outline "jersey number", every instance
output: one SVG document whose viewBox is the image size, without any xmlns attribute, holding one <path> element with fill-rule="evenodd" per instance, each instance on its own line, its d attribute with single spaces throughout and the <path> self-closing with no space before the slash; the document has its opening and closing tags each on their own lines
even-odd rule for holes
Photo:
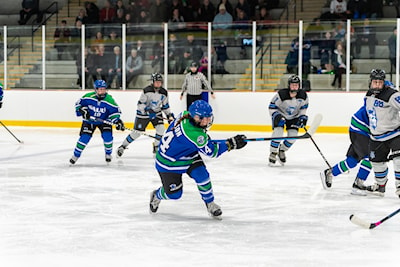
<svg viewBox="0 0 400 267">
<path fill-rule="evenodd" d="M 168 149 L 170 145 L 169 145 L 172 140 L 174 136 L 173 132 L 171 131 L 169 131 L 164 134 L 161 139 L 162 141 L 160 145 L 160 148 L 163 153 L 165 153 Z"/>
</svg>

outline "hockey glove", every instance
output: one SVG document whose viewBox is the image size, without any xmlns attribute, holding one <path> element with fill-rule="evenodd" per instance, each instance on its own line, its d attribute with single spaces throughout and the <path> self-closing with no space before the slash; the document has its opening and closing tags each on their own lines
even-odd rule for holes
<svg viewBox="0 0 400 267">
<path fill-rule="evenodd" d="M 227 139 L 226 143 L 228 147 L 228 151 L 232 150 L 233 149 L 240 149 L 247 145 L 247 143 L 245 140 L 247 137 L 244 135 L 237 135 L 231 138 Z"/>
<path fill-rule="evenodd" d="M 170 113 L 167 117 L 168 122 L 172 122 L 175 118 L 175 117 L 173 113 Z"/>
<path fill-rule="evenodd" d="M 123 122 L 120 118 L 118 121 L 116 121 L 115 125 L 117 130 L 124 131 L 125 129 L 125 127 Z"/>
<path fill-rule="evenodd" d="M 0 102 L 0 108 L 2 108 L 2 102 Z"/>
<path fill-rule="evenodd" d="M 286 121 L 284 117 L 278 112 L 277 111 L 272 114 L 272 116 L 273 126 L 276 127 L 283 127 L 285 125 Z"/>
<path fill-rule="evenodd" d="M 80 106 L 79 111 L 84 119 L 86 120 L 90 120 L 90 115 L 89 111 L 87 107 L 81 107 Z"/>
<path fill-rule="evenodd" d="M 296 122 L 296 127 L 299 128 L 304 128 L 306 125 L 308 120 L 308 116 L 306 115 L 301 115 L 298 119 L 297 124 Z"/>
<path fill-rule="evenodd" d="M 148 111 L 147 109 L 147 113 L 148 115 L 150 120 L 151 120 L 155 119 L 157 114 L 156 113 L 154 110 L 150 109 Z"/>
</svg>

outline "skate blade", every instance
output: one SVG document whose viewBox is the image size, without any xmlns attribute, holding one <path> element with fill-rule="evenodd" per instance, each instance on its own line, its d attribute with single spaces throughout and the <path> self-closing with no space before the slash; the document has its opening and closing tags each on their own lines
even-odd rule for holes
<svg viewBox="0 0 400 267">
<path fill-rule="evenodd" d="M 363 190 L 352 188 L 352 191 L 349 193 L 352 195 L 363 196 L 367 196 L 367 193 Z"/>
<path fill-rule="evenodd" d="M 323 188 L 327 190 L 327 189 L 331 187 L 332 186 L 329 186 L 327 185 L 325 180 L 325 176 L 323 172 L 320 173 L 320 177 L 322 184 Z"/>
<path fill-rule="evenodd" d="M 384 197 L 384 193 L 379 192 L 375 192 L 374 190 L 374 192 L 368 191 L 367 190 L 368 194 L 381 197 Z"/>
</svg>

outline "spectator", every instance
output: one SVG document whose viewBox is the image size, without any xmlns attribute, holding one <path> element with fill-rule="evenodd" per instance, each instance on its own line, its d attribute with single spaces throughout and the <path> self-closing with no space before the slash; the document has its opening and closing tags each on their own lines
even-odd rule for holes
<svg viewBox="0 0 400 267">
<path fill-rule="evenodd" d="M 168 21 L 168 19 L 166 15 L 167 13 L 167 8 L 163 0 L 155 0 L 150 7 L 149 12 L 150 23 L 159 23 Z"/>
<path fill-rule="evenodd" d="M 144 45 L 142 40 L 137 40 L 135 50 L 136 48 L 138 55 L 143 59 L 141 60 L 146 60 L 146 53 Z"/>
<path fill-rule="evenodd" d="M 320 64 L 321 70 L 324 74 L 324 72 L 328 72 L 332 70 L 332 66 L 330 62 L 333 52 L 335 48 L 335 41 L 336 40 L 332 39 L 332 35 L 330 31 L 326 31 L 328 32 L 325 32 L 325 38 L 320 41 L 319 44 L 319 48 L 318 52 L 320 59 Z"/>
<path fill-rule="evenodd" d="M 130 55 L 127 59 L 126 64 L 126 70 L 127 76 L 126 83 L 128 88 L 129 88 L 129 84 L 133 81 L 134 83 L 139 74 L 140 76 L 143 72 L 144 66 L 142 58 L 140 56 L 139 57 L 136 49 L 132 49 Z"/>
<path fill-rule="evenodd" d="M 393 34 L 389 37 L 388 41 L 389 53 L 389 57 L 391 65 L 391 69 L 390 73 L 392 74 L 396 69 L 396 57 L 397 53 L 396 49 L 397 45 L 397 29 L 396 26 L 393 30 Z"/>
<path fill-rule="evenodd" d="M 203 56 L 200 60 L 200 65 L 198 69 L 198 71 L 202 73 L 206 76 L 207 76 L 208 68 L 208 56 L 206 52 L 204 52 Z"/>
<path fill-rule="evenodd" d="M 99 43 L 98 45 L 97 43 L 97 53 L 94 58 L 93 76 L 93 80 L 99 80 L 97 79 L 106 80 L 108 74 L 109 64 L 109 59 L 105 52 L 105 47 L 103 43 Z"/>
<path fill-rule="evenodd" d="M 230 73 L 225 70 L 225 63 L 228 59 L 227 50 L 227 45 L 226 41 L 222 41 L 222 39 L 216 47 L 215 45 L 215 51 L 217 59 L 216 67 L 215 65 L 214 67 L 216 68 L 215 71 L 216 74 L 228 74 Z"/>
<path fill-rule="evenodd" d="M 168 20 L 169 28 L 171 31 L 175 31 L 184 30 L 186 27 L 185 19 L 184 18 L 180 13 L 180 12 L 178 8 L 174 8 L 176 9 L 173 9 L 171 18 Z"/>
<path fill-rule="evenodd" d="M 300 45 L 298 36 L 292 41 L 291 45 L 291 49 L 290 49 L 286 59 L 284 63 L 288 65 L 287 68 L 288 73 L 297 74 L 298 70 L 298 57 Z M 303 39 L 302 54 L 303 52 L 302 61 L 302 78 L 303 80 L 307 80 L 308 76 L 309 73 L 310 75 L 311 64 L 310 59 L 311 61 L 311 48 L 312 44 L 311 44 L 310 40 L 306 39 L 304 41 Z"/>
<path fill-rule="evenodd" d="M 334 72 L 335 74 L 334 79 L 331 85 L 333 87 L 335 87 L 336 83 L 337 80 L 338 82 L 338 87 L 336 88 L 343 90 L 342 85 L 342 75 L 345 74 L 346 70 L 346 54 L 344 50 L 342 42 L 341 43 L 340 41 L 336 43 L 336 48 L 332 56 L 332 64 L 334 68 Z"/>
<path fill-rule="evenodd" d="M 230 28 L 233 20 L 232 15 L 226 11 L 226 8 L 224 4 L 220 4 L 219 7 L 219 13 L 214 17 L 213 24 L 213 28 L 216 30 L 225 30 Z"/>
<path fill-rule="evenodd" d="M 250 10 L 250 6 L 247 0 L 238 0 L 238 1 L 235 7 L 234 14 L 230 14 L 233 15 L 234 15 L 234 20 L 239 20 L 241 15 L 241 14 L 239 13 L 244 12 L 247 18 L 251 12 Z"/>
<path fill-rule="evenodd" d="M 250 29 L 251 25 L 251 24 L 246 13 L 243 10 L 239 9 L 237 11 L 237 17 L 235 21 L 234 22 L 234 28 L 239 30 L 239 34 L 241 34 L 240 31 L 246 31 Z"/>
<path fill-rule="evenodd" d="M 262 6 L 256 16 L 257 25 L 257 29 L 261 30 L 264 29 L 272 28 L 271 24 L 270 23 L 272 19 L 271 18 L 266 6 Z"/>
<path fill-rule="evenodd" d="M 70 30 L 67 26 L 67 21 L 62 19 L 60 27 L 57 27 L 54 34 L 54 46 L 57 50 L 58 56 L 58 60 L 61 60 L 64 53 L 67 48 L 69 48 L 70 38 L 71 40 L 71 34 Z"/>
<path fill-rule="evenodd" d="M 177 66 L 177 73 L 182 74 L 187 73 L 187 69 L 189 65 L 190 65 L 193 60 L 191 56 L 191 54 L 190 50 L 185 50 L 183 54 L 183 57 L 179 57 L 179 60 Z"/>
<path fill-rule="evenodd" d="M 92 78 L 93 69 L 94 65 L 94 57 L 95 55 L 91 53 L 90 52 L 88 47 L 85 47 L 84 52 L 84 64 L 85 84 L 85 88 L 93 88 L 93 84 L 94 80 Z M 79 52 L 77 57 L 76 60 L 77 71 L 78 77 L 77 84 L 81 89 L 82 87 L 82 65 L 81 52 Z"/>
<path fill-rule="evenodd" d="M 230 0 L 220 0 L 220 1 L 217 6 L 217 11 L 216 11 L 218 14 L 220 6 L 223 5 L 225 8 L 227 13 L 229 13 L 233 18 L 234 10 L 232 4 L 228 1 Z"/>
<path fill-rule="evenodd" d="M 20 11 L 20 20 L 17 22 L 21 25 L 25 25 L 30 18 L 35 14 L 38 14 L 37 20 L 38 23 L 41 22 L 43 16 L 39 15 L 40 11 L 39 10 L 39 4 L 38 0 L 23 0 L 21 4 L 22 8 Z"/>
<path fill-rule="evenodd" d="M 99 17 L 100 23 L 112 23 L 116 14 L 114 7 L 112 7 L 110 0 L 106 0 L 104 6 L 100 11 Z"/>
<path fill-rule="evenodd" d="M 370 59 L 371 58 L 375 58 L 375 49 L 377 44 L 376 33 L 376 29 L 370 25 L 370 22 L 368 18 L 365 18 L 362 26 L 355 27 L 355 33 L 356 37 L 355 46 L 355 54 L 356 58 L 360 58 L 361 46 L 367 44 L 369 48 Z"/>
<path fill-rule="evenodd" d="M 320 18 L 314 18 L 312 22 L 306 29 L 305 34 L 306 38 L 312 40 L 312 41 L 316 41 L 320 40 L 323 36 L 323 34 L 325 31 L 324 27 L 322 26 Z"/>
<path fill-rule="evenodd" d="M 383 17 L 383 1 L 381 0 L 367 0 L 367 17 L 368 17 L 372 19 L 381 18 Z M 395 7 L 393 6 L 393 8 L 397 8 Z"/>
<path fill-rule="evenodd" d="M 141 9 L 138 16 L 136 21 L 137 27 L 139 31 L 145 31 L 148 23 L 150 22 L 150 17 L 149 19 L 148 13 L 145 9 Z"/>
<path fill-rule="evenodd" d="M 115 46 L 113 49 L 114 54 L 110 57 L 109 64 L 107 84 L 107 88 L 111 88 L 111 86 L 113 82 L 115 76 L 117 76 L 116 88 L 121 88 L 122 86 L 122 62 L 121 49 L 119 46 Z"/>
<path fill-rule="evenodd" d="M 125 6 L 124 5 L 122 0 L 118 0 L 116 3 L 116 7 L 115 8 L 116 10 L 121 9 L 124 11 L 124 14 L 127 13 L 127 10 Z"/>
<path fill-rule="evenodd" d="M 109 34 L 109 38 L 104 40 L 104 43 L 106 47 L 106 54 L 112 55 L 114 52 L 114 47 L 117 46 L 121 47 L 122 45 L 122 39 L 118 36 L 117 31 L 115 28 L 111 28 L 111 32 Z"/>
<path fill-rule="evenodd" d="M 203 50 L 201 46 L 201 43 L 194 38 L 196 37 L 192 34 L 188 34 L 187 36 L 186 43 L 184 43 L 184 48 L 186 51 L 190 51 L 191 55 L 191 58 L 198 64 L 203 55 Z"/>
<path fill-rule="evenodd" d="M 348 17 L 351 19 L 363 19 L 367 17 L 367 4 L 366 0 L 349 0 L 347 7 L 348 11 Z M 380 1 L 375 1 L 378 2 Z"/>
<path fill-rule="evenodd" d="M 79 13 L 78 14 L 75 19 L 75 22 L 79 20 L 80 22 L 81 20 L 81 24 L 86 24 L 88 23 L 88 19 L 86 11 L 86 9 L 80 9 Z"/>
<path fill-rule="evenodd" d="M 125 13 L 123 9 L 117 9 L 115 18 L 114 19 L 113 23 L 117 24 L 121 24 L 125 23 Z"/>
<path fill-rule="evenodd" d="M 332 0 L 330 4 L 330 9 L 331 19 L 335 19 L 342 20 L 347 18 L 347 4 L 346 0 Z"/>
<path fill-rule="evenodd" d="M 153 68 L 153 72 L 158 72 L 163 73 L 164 67 L 164 42 L 162 41 L 158 42 L 153 46 L 153 60 L 151 64 L 152 68 Z"/>
<path fill-rule="evenodd" d="M 181 45 L 177 38 L 175 34 L 171 34 L 169 35 L 168 48 L 168 61 L 169 67 L 168 65 L 169 72 L 174 74 L 178 73 L 177 66 L 179 59 L 182 55 L 183 54 Z"/>
<path fill-rule="evenodd" d="M 203 0 L 203 4 L 200 7 L 198 11 L 198 18 L 197 20 L 201 22 L 212 22 L 215 16 L 216 12 L 216 10 L 212 2 L 209 1 L 211 0 Z"/>
<path fill-rule="evenodd" d="M 98 24 L 99 22 L 99 9 L 95 3 L 91 2 L 87 2 L 85 3 L 87 18 L 87 23 L 90 24 Z"/>
</svg>

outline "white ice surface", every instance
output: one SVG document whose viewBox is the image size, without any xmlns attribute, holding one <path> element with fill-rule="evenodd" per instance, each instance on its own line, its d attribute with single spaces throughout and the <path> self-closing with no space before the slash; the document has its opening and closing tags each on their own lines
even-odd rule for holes
<svg viewBox="0 0 400 267">
<path fill-rule="evenodd" d="M 223 221 L 212 220 L 208 215 L 194 182 L 184 174 L 184 195 L 179 201 L 162 201 L 157 214 L 148 214 L 149 193 L 161 184 L 154 166 L 151 139 L 143 136 L 129 146 L 122 158 L 114 158 L 110 164 L 106 165 L 100 134 L 96 133 L 76 165 L 68 166 L 78 135 L 78 129 L 9 127 L 24 144 L 19 144 L 4 128 L 0 126 L 0 266 L 81 267 L 162 266 L 397 266 L 400 247 L 400 216 L 393 217 L 373 230 L 362 229 L 348 221 L 352 213 L 373 223 L 399 208 L 400 200 L 394 193 L 394 179 L 391 165 L 386 195 L 382 198 L 370 195 L 364 197 L 349 195 L 356 170 L 335 178 L 331 190 L 323 190 L 318 173 L 326 168 L 326 164 L 310 140 L 298 140 L 287 154 L 287 164 L 282 167 L 267 167 L 268 142 L 251 142 L 241 150 L 228 152 L 217 159 L 204 158 L 212 179 L 216 203 L 223 208 Z M 317 134 L 313 137 L 331 165 L 344 158 L 349 142 L 347 135 Z M 114 150 L 122 142 L 128 132 L 114 132 Z M 216 139 L 229 137 L 237 133 L 211 131 L 210 135 Z M 249 132 L 247 137 L 265 137 L 271 134 Z M 374 183 L 371 174 L 367 183 Z"/>
</svg>

